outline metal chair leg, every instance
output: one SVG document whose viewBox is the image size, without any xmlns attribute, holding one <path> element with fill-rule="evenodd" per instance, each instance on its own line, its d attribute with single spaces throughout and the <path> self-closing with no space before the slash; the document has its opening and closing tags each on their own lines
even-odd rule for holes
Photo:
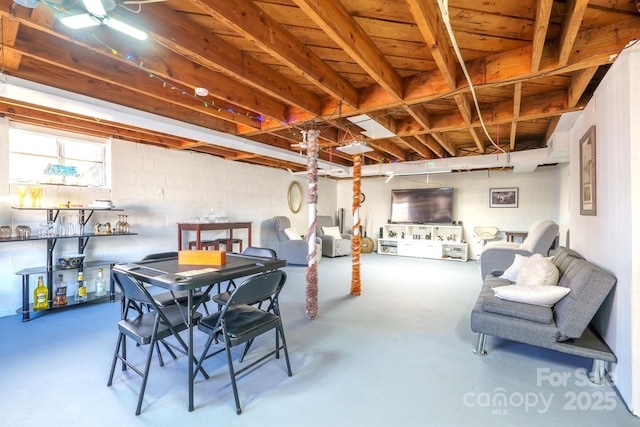
<svg viewBox="0 0 640 427">
<path fill-rule="evenodd" d="M 241 409 L 236 382 L 236 378 L 231 354 L 230 345 L 227 341 L 225 345 L 227 356 L 230 378 L 232 383 L 232 387 L 235 401 L 237 414 L 240 415 L 242 411 Z"/>
<path fill-rule="evenodd" d="M 107 386 L 111 386 L 112 384 L 114 373 L 118 358 L 118 356 L 124 336 L 123 334 L 119 334 L 118 340 L 117 342 L 115 351 L 109 376 Z M 123 371 L 126 366 L 123 362 Z"/>
<path fill-rule="evenodd" d="M 281 322 L 280 324 L 276 329 L 276 337 L 279 334 L 282 340 L 282 344 L 281 346 L 277 346 L 276 349 L 277 350 L 281 349 L 283 350 L 287 367 L 287 373 L 290 378 L 292 376 L 292 372 L 290 364 L 286 342 L 283 327 Z M 279 358 L 278 353 L 277 351 L 276 352 L 276 358 Z"/>
<path fill-rule="evenodd" d="M 246 356 L 253 341 L 253 339 L 250 340 L 245 343 L 245 347 L 241 356 L 239 360 L 241 362 L 243 362 L 245 357 Z"/>
<path fill-rule="evenodd" d="M 146 387 L 147 380 L 154 348 L 155 346 L 151 345 L 149 349 L 149 353 L 145 364 L 145 368 L 143 372 L 143 377 L 136 410 L 135 414 L 138 415 L 141 413 L 141 408 Z"/>
</svg>

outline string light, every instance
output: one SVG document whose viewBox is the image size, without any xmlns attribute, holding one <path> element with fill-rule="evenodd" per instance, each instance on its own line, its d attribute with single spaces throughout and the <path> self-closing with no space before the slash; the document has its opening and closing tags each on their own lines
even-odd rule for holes
<svg viewBox="0 0 640 427">
<path fill-rule="evenodd" d="M 253 115 L 248 112 L 244 113 L 235 111 L 233 107 L 227 107 L 216 105 L 214 101 L 205 100 L 193 93 L 193 94 L 188 91 L 177 87 L 158 75 L 149 70 L 144 67 L 144 62 L 131 53 L 125 55 L 98 38 L 95 34 L 91 34 L 95 40 L 107 49 L 114 55 L 133 63 L 147 74 L 149 78 L 157 79 L 161 82 L 164 88 L 168 88 L 173 91 L 178 91 L 181 95 L 186 96 L 202 104 L 205 108 L 216 107 L 218 112 L 226 111 L 227 113 L 245 117 L 258 122 L 267 124 L 271 122 L 265 119 L 263 115 Z"/>
</svg>

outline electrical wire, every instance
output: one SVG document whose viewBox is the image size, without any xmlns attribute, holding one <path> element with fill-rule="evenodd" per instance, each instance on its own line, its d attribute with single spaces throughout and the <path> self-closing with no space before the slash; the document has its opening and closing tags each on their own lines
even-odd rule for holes
<svg viewBox="0 0 640 427">
<path fill-rule="evenodd" d="M 477 97 L 473 83 L 471 79 L 460 51 L 451 26 L 448 10 L 448 0 L 438 0 L 438 3 L 444 23 L 454 50 L 456 54 L 459 63 L 467 81 L 470 89 L 478 117 L 485 134 L 493 146 L 504 153 L 507 152 L 499 146 L 490 136 L 482 117 Z"/>
</svg>

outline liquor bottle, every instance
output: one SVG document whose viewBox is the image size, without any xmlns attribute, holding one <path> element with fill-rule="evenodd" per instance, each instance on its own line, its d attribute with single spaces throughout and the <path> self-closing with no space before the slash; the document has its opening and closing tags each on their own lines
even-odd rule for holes
<svg viewBox="0 0 640 427">
<path fill-rule="evenodd" d="M 44 310 L 48 309 L 48 288 L 44 285 L 43 276 L 38 276 L 38 282 L 37 286 L 34 290 L 34 302 L 33 307 L 34 311 L 40 310 Z"/>
<path fill-rule="evenodd" d="M 58 274 L 58 279 L 55 284 L 55 288 L 53 305 L 56 307 L 63 306 L 67 304 L 67 283 L 65 282 L 62 274 Z"/>
<path fill-rule="evenodd" d="M 98 297 L 104 296 L 107 294 L 106 285 L 106 281 L 103 276 L 103 269 L 99 267 L 98 271 L 98 275 L 95 281 L 95 296 Z"/>
<path fill-rule="evenodd" d="M 86 301 L 87 299 L 87 291 L 86 284 L 84 280 L 83 272 L 79 270 L 78 274 L 77 285 L 77 290 L 75 298 L 76 301 Z"/>
</svg>

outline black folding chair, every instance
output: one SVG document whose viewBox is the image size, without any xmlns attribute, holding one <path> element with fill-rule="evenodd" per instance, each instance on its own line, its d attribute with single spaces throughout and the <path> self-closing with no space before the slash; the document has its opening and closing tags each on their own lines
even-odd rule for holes
<svg viewBox="0 0 640 427">
<path fill-rule="evenodd" d="M 140 414 L 154 348 L 160 342 L 186 355 L 189 347 L 178 333 L 187 328 L 188 309 L 178 304 L 174 304 L 166 307 L 159 306 L 143 284 L 125 273 L 116 270 L 112 270 L 111 276 L 114 283 L 121 289 L 123 301 L 123 309 L 122 318 L 118 324 L 119 332 L 107 385 L 111 387 L 117 361 L 121 360 L 123 372 L 129 367 L 142 377 L 142 381 L 136 411 L 136 415 Z M 149 347 L 144 367 L 141 371 L 132 362 L 127 359 L 126 344 L 126 337 L 130 338 L 138 345 L 148 345 Z M 201 318 L 203 314 L 197 312 L 193 314 L 194 322 Z M 147 313 L 139 308 L 144 305 L 151 308 Z M 177 345 L 165 339 L 173 336 L 177 342 Z M 201 368 L 204 377 L 208 378 L 207 373 Z M 130 313 L 130 309 L 134 309 L 134 314 Z"/>
<path fill-rule="evenodd" d="M 214 303 L 218 304 L 218 310 L 220 310 L 224 304 L 226 304 L 232 292 L 236 287 L 236 282 L 241 283 L 249 277 L 242 277 L 237 279 L 229 281 L 225 292 L 222 292 L 212 296 L 211 298 Z M 276 259 L 277 257 L 276 253 L 273 249 L 267 248 L 249 246 L 241 254 L 255 257 L 259 257 L 267 259 Z"/>
<path fill-rule="evenodd" d="M 235 289 L 227 302 L 220 311 L 205 317 L 198 324 L 198 329 L 209 335 L 202 354 L 196 368 L 196 372 L 200 369 L 204 360 L 226 350 L 228 366 L 237 410 L 237 414 L 242 414 L 236 384 L 236 377 L 274 354 L 278 359 L 280 350 L 284 351 L 288 376 L 292 376 L 289 358 L 280 313 L 278 300 L 279 294 L 286 280 L 286 273 L 281 270 L 276 270 L 250 277 Z M 276 348 L 239 370 L 235 371 L 230 348 L 249 342 L 271 330 L 275 330 L 276 338 Z M 218 344 L 221 340 L 225 345 L 211 354 L 207 354 L 214 341 Z M 252 305 L 259 301 L 270 301 L 269 308 L 265 309 Z M 278 339 L 282 340 L 281 346 Z"/>
</svg>

